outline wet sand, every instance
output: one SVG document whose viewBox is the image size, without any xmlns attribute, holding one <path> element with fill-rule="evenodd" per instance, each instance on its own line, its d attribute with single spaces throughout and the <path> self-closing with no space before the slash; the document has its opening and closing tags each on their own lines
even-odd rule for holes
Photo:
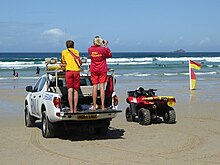
<svg viewBox="0 0 220 165">
<path fill-rule="evenodd" d="M 215 90 L 209 90 L 205 83 L 201 84 L 199 89 L 192 92 L 186 89 L 187 85 L 180 87 L 166 86 L 164 81 L 165 88 L 159 87 L 158 92 L 161 95 L 174 95 L 177 99 L 177 103 L 174 107 L 177 117 L 176 124 L 170 124 L 160 123 L 147 126 L 143 126 L 136 123 L 126 122 L 124 112 L 127 105 L 125 101 L 126 95 L 125 91 L 135 86 L 125 86 L 117 90 L 120 105 L 119 108 L 123 110 L 111 123 L 107 136 L 97 136 L 90 132 L 79 130 L 70 135 L 54 138 L 46 139 L 41 136 L 41 123 L 37 121 L 37 126 L 32 128 L 28 128 L 24 126 L 23 104 L 26 93 L 23 86 L 0 87 L 1 112 L 0 121 L 0 164 L 5 165 L 9 165 L 13 164 L 20 165 L 31 165 L 54 164 L 58 165 L 83 164 L 123 164 L 127 165 L 142 164 L 196 164 L 194 165 L 220 164 L 220 102 L 218 97 L 220 89 L 220 81 L 215 82 Z M 119 84 L 125 83 L 121 80 Z"/>
</svg>

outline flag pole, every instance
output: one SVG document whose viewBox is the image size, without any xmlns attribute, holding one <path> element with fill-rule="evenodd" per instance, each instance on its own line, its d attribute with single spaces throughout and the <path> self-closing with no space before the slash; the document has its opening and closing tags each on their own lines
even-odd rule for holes
<svg viewBox="0 0 220 165">
<path fill-rule="evenodd" d="M 192 86 L 191 77 L 191 73 L 190 60 L 188 61 L 189 63 L 189 76 L 190 88 L 188 89 L 192 90 Z"/>
</svg>

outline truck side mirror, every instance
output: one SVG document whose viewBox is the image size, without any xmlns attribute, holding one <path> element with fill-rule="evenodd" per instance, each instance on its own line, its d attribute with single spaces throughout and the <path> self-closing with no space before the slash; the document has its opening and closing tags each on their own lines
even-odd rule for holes
<svg viewBox="0 0 220 165">
<path fill-rule="evenodd" d="M 31 86 L 27 86 L 26 89 L 27 92 L 33 92 L 33 87 Z"/>
</svg>

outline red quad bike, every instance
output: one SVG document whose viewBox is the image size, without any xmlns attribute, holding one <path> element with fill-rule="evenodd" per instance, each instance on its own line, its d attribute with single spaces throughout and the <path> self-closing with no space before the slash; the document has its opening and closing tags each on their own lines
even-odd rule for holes
<svg viewBox="0 0 220 165">
<path fill-rule="evenodd" d="M 132 122 L 139 121 L 139 124 L 144 125 L 149 125 L 153 122 L 155 122 L 162 117 L 163 117 L 164 124 L 165 123 L 171 124 L 175 123 L 176 117 L 175 110 L 170 106 L 174 106 L 176 102 L 175 98 L 172 96 L 156 96 L 154 91 L 158 91 L 155 89 L 144 90 L 144 88 L 140 87 L 137 90 L 133 91 L 128 91 L 128 97 L 126 100 L 129 105 L 126 109 L 126 119 L 128 122 Z"/>
</svg>

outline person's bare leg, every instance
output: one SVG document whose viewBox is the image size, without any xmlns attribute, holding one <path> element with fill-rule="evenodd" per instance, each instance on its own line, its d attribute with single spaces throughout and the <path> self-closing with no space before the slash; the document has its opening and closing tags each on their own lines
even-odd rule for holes
<svg viewBox="0 0 220 165">
<path fill-rule="evenodd" d="M 97 92 L 98 84 L 94 84 L 93 87 L 92 95 L 93 99 L 93 110 L 96 110 L 96 104 L 97 96 Z"/>
<path fill-rule="evenodd" d="M 73 113 L 73 95 L 72 97 L 73 93 L 73 88 L 69 88 L 68 91 L 68 100 L 70 108 L 70 112 Z"/>
<path fill-rule="evenodd" d="M 104 101 L 105 103 L 105 90 L 104 89 L 105 83 L 101 83 L 100 86 L 100 93 L 102 108 L 102 110 L 105 110 Z"/>
<path fill-rule="evenodd" d="M 78 98 L 78 90 L 75 90 L 74 88 L 74 107 L 73 111 L 76 112 L 77 112 Z"/>
</svg>

